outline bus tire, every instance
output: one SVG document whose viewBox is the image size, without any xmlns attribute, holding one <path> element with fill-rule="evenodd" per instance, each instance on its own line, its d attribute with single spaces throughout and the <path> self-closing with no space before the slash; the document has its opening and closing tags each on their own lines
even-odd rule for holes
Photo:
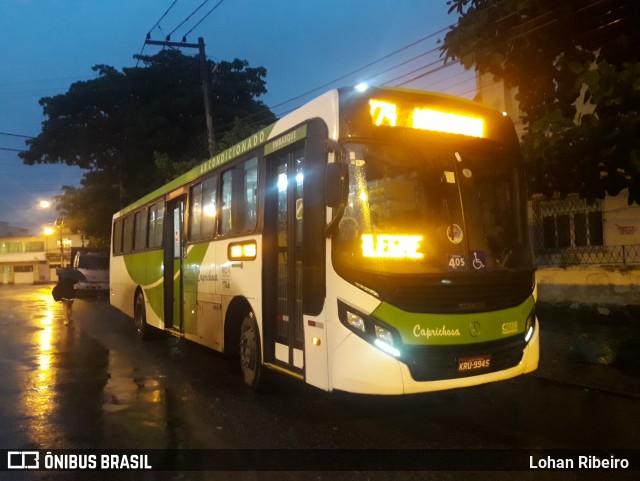
<svg viewBox="0 0 640 481">
<path fill-rule="evenodd" d="M 239 364 L 243 382 L 254 391 L 260 391 L 264 386 L 264 370 L 262 365 L 261 356 L 260 336 L 253 312 L 246 314 L 241 323 L 239 341 Z"/>
<path fill-rule="evenodd" d="M 151 330 L 150 326 L 146 323 L 146 310 L 145 306 L 144 295 L 140 291 L 136 296 L 134 308 L 134 324 L 136 332 L 137 337 L 142 340 L 146 340 L 150 339 L 151 335 Z"/>
</svg>

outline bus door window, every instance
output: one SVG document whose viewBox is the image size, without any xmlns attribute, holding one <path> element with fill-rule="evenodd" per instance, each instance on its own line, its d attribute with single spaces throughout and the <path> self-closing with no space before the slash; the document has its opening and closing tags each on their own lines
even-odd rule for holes
<svg viewBox="0 0 640 481">
<path fill-rule="evenodd" d="M 268 202 L 267 222 L 272 223 L 273 227 L 267 227 L 266 231 L 271 233 L 276 260 L 272 265 L 267 261 L 269 274 L 275 282 L 276 301 L 275 306 L 269 307 L 275 315 L 275 329 L 265 326 L 265 334 L 270 342 L 275 342 L 274 349 L 266 349 L 265 352 L 272 352 L 275 358 L 293 368 L 302 368 L 303 332 L 303 262 L 302 241 L 304 217 L 303 212 L 304 150 L 298 150 L 281 155 L 273 161 L 276 165 L 271 168 L 269 193 L 272 197 Z M 284 346 L 288 347 L 288 352 L 284 350 Z"/>
<path fill-rule="evenodd" d="M 164 257 L 164 296 L 165 318 L 165 327 L 180 330 L 182 329 L 183 281 L 182 273 L 183 263 L 183 251 L 184 241 L 183 237 L 184 213 L 185 200 L 181 198 L 173 201 L 167 205 L 168 211 L 165 228 L 165 235 L 171 237 L 165 242 Z"/>
</svg>

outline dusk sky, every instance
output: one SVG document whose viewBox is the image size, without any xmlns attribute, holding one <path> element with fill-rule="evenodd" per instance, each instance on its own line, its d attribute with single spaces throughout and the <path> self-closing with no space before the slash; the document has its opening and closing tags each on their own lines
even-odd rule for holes
<svg viewBox="0 0 640 481">
<path fill-rule="evenodd" d="M 104 63 L 119 70 L 136 65 L 132 55 L 142 52 L 145 35 L 151 30 L 152 39 L 163 40 L 171 31 L 173 41 L 180 41 L 189 30 L 187 41 L 196 43 L 199 36 L 204 38 L 207 56 L 215 61 L 246 59 L 252 67 L 265 66 L 268 94 L 260 98 L 280 116 L 326 90 L 367 81 L 375 85 L 390 85 L 438 91 L 471 98 L 475 93 L 474 76 L 455 64 L 443 68 L 437 41 L 444 36 L 446 27 L 456 21 L 456 16 L 447 14 L 446 0 L 222 0 L 208 0 L 182 27 L 176 28 L 205 0 L 148 0 L 0 0 L 0 220 L 38 232 L 57 217 L 57 211 L 42 212 L 37 206 L 39 199 L 50 199 L 60 194 L 62 185 L 77 185 L 82 173 L 79 169 L 55 165 L 24 166 L 16 151 L 25 148 L 23 136 L 37 136 L 45 119 L 38 102 L 40 98 L 66 93 L 71 83 L 96 77 L 90 67 Z M 145 46 L 143 54 L 155 54 L 161 47 Z M 172 4 L 172 8 L 157 26 L 153 27 Z M 200 24 L 195 24 L 216 7 Z M 184 49 L 185 54 L 196 54 L 190 49 Z"/>
</svg>

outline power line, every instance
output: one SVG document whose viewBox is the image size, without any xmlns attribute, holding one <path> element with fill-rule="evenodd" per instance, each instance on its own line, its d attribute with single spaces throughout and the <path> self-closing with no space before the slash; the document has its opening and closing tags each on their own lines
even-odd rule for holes
<svg viewBox="0 0 640 481">
<path fill-rule="evenodd" d="M 223 0 L 219 0 L 219 2 L 203 17 L 183 36 L 183 41 L 185 41 L 187 36 L 215 10 L 225 1 Z"/>
<path fill-rule="evenodd" d="M 400 67 L 411 63 L 415 61 L 420 58 L 424 57 L 438 51 L 440 47 L 436 47 L 413 57 L 398 64 L 396 64 L 386 69 L 371 76 L 366 82 L 370 82 L 377 77 L 394 70 Z"/>
<path fill-rule="evenodd" d="M 209 0 L 205 0 L 187 17 L 174 29 L 167 35 L 166 40 L 169 41 L 172 34 L 174 33 L 192 17 L 201 8 L 207 3 L 209 2 Z"/>
<path fill-rule="evenodd" d="M 166 16 L 173 7 L 177 2 L 179 0 L 174 0 L 173 2 L 167 9 L 164 13 L 152 27 L 148 30 L 149 34 L 150 34 L 153 29 L 157 27 L 160 23 Z"/>
<path fill-rule="evenodd" d="M 26 138 L 32 139 L 35 137 L 26 135 L 12 133 L 2 132 L 0 132 L 0 135 L 15 137 Z"/>
<path fill-rule="evenodd" d="M 405 46 L 381 57 L 346 74 L 311 90 L 291 98 L 269 108 L 274 109 L 286 104 L 304 97 L 310 94 L 334 84 L 340 81 L 364 70 L 376 64 L 412 47 L 441 33 L 448 29 L 450 27 L 447 26 Z"/>
<path fill-rule="evenodd" d="M 152 31 L 156 28 L 169 12 L 177 2 L 179 0 L 174 0 L 173 2 L 164 13 L 153 26 L 148 31 L 147 36 L 147 40 L 149 39 Z M 140 51 L 139 56 L 141 56 L 143 52 L 146 45 L 146 41 L 145 43 L 144 41 Z M 139 63 L 139 58 L 136 62 L 136 67 L 137 67 Z"/>
</svg>

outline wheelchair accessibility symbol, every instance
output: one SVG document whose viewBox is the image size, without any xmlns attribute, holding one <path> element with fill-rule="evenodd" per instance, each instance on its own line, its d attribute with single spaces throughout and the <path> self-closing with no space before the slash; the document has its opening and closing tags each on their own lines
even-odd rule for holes
<svg viewBox="0 0 640 481">
<path fill-rule="evenodd" d="M 471 262 L 473 269 L 478 271 L 482 270 L 486 270 L 486 255 L 484 251 L 472 251 L 473 259 Z"/>
</svg>

